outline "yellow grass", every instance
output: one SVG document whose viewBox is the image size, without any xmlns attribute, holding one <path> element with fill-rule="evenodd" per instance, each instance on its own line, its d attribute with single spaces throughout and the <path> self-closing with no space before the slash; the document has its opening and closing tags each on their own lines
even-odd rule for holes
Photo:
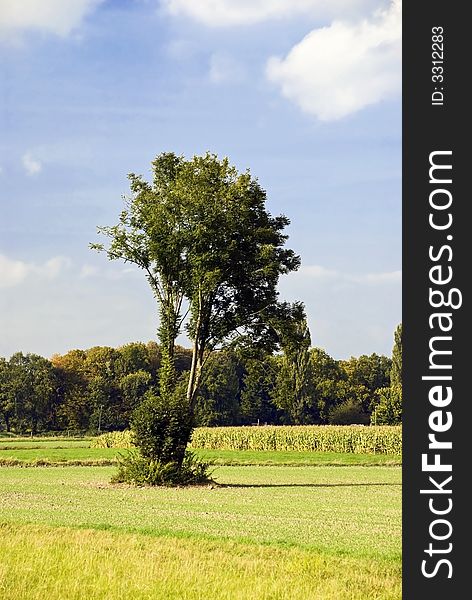
<svg viewBox="0 0 472 600">
<path fill-rule="evenodd" d="M 136 534 L 30 525 L 0 524 L 0 599 L 5 600 L 204 600 L 397 600 L 401 599 L 400 566 L 385 561 L 337 556 L 302 549 L 252 545 L 224 540 L 213 541 L 156 537 Z"/>
</svg>

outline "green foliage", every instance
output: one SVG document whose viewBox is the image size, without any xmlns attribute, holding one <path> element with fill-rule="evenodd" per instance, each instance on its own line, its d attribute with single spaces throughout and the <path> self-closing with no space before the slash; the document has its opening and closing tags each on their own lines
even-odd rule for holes
<svg viewBox="0 0 472 600">
<path fill-rule="evenodd" d="M 172 463 L 182 464 L 184 458 L 185 450 L 193 428 L 193 419 L 188 406 L 181 394 L 181 390 L 177 389 L 176 393 L 167 399 L 149 392 L 133 414 L 132 423 L 132 441 L 139 450 L 144 458 L 163 464 Z"/>
<path fill-rule="evenodd" d="M 358 390 L 354 393 L 362 404 L 363 412 L 370 416 L 375 400 L 375 393 L 376 389 L 390 385 L 390 380 L 391 360 L 387 357 L 378 355 L 374 353 L 371 355 L 362 355 L 358 358 L 352 357 L 347 361 L 340 361 L 340 365 L 346 375 L 348 386 L 353 390 Z"/>
<path fill-rule="evenodd" d="M 278 412 L 273 400 L 278 370 L 278 362 L 277 358 L 267 353 L 260 352 L 255 356 L 251 356 L 243 360 L 244 370 L 240 400 L 240 413 L 242 422 L 246 424 L 259 423 L 277 423 Z"/>
<path fill-rule="evenodd" d="M 369 416 L 362 410 L 362 404 L 354 399 L 348 399 L 332 407 L 329 412 L 329 423 L 335 425 L 340 425 L 361 424 L 365 425 L 369 423 Z"/>
<path fill-rule="evenodd" d="M 236 354 L 230 350 L 225 350 L 213 353 L 207 362 L 203 379 L 201 383 L 195 408 L 195 420 L 197 426 L 229 425 L 238 423 L 239 419 L 240 394 L 242 371 L 242 366 Z"/>
<path fill-rule="evenodd" d="M 137 410 L 133 423 L 136 443 L 145 457 L 163 463 L 171 462 L 182 465 L 184 449 L 189 439 L 205 363 L 213 350 L 244 330 L 256 337 L 271 309 L 277 305 L 277 284 L 280 275 L 299 268 L 300 260 L 292 251 L 283 247 L 287 238 L 282 232 L 289 221 L 285 216 L 273 217 L 265 210 L 266 194 L 249 172 L 241 174 L 227 161 L 209 153 L 187 160 L 172 153 L 162 153 L 152 162 L 153 180 L 151 184 L 134 174 L 129 175 L 132 196 L 121 213 L 118 225 L 98 228 L 110 241 L 108 249 L 101 244 L 91 244 L 92 249 L 106 252 L 109 259 L 132 263 L 143 269 L 157 301 L 160 320 L 158 331 L 160 347 L 159 392 L 161 400 L 147 398 Z M 175 350 L 176 340 L 188 314 L 189 318 L 185 326 L 193 344 L 192 359 L 187 381 L 186 406 L 182 406 L 181 394 L 175 392 L 178 385 Z M 188 311 L 183 310 L 183 303 L 188 303 Z"/>
<path fill-rule="evenodd" d="M 371 422 L 376 425 L 396 425 L 401 423 L 402 419 L 402 388 L 399 386 L 390 386 L 392 387 L 381 388 L 376 391 L 376 394 L 378 401 L 373 411 L 371 418 Z"/>
<path fill-rule="evenodd" d="M 200 460 L 191 451 L 186 451 L 182 463 L 170 462 L 162 462 L 145 457 L 137 450 L 132 450 L 124 455 L 118 455 L 119 466 L 118 471 L 112 478 L 112 483 L 128 483 L 136 485 L 157 485 L 168 486 L 191 485 L 200 485 L 211 482 L 208 464 Z"/>
<path fill-rule="evenodd" d="M 292 423 L 299 424 L 310 422 L 317 418 L 313 377 L 313 365 L 309 351 L 311 340 L 303 305 L 297 303 L 293 305 L 291 316 L 278 324 L 280 344 L 284 353 L 280 359 L 274 395 L 274 401 L 277 407 L 284 410 Z"/>
<path fill-rule="evenodd" d="M 392 387 L 401 387 L 402 383 L 402 324 L 400 323 L 397 327 L 394 333 L 394 344 L 392 352 L 392 365 L 390 381 Z"/>
<path fill-rule="evenodd" d="M 36 354 L 24 354 L 17 351 L 8 361 L 3 361 L 0 366 L 0 411 L 7 430 L 13 429 L 20 432 L 30 431 L 34 435 L 39 429 L 48 427 L 54 430 L 56 423 L 56 411 L 54 390 L 57 384 L 54 372 L 50 361 Z"/>
</svg>

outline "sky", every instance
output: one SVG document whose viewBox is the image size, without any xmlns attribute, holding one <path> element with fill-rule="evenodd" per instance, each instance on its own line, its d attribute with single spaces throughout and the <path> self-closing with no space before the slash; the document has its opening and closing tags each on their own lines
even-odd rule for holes
<svg viewBox="0 0 472 600">
<path fill-rule="evenodd" d="M 401 2 L 386 0 L 64 0 L 0 0 L 0 356 L 8 357 L 17 351 L 38 353 L 46 357 L 72 349 L 156 339 L 157 306 L 142 272 L 89 250 L 89 243 L 101 241 L 95 227 L 116 224 L 128 187 L 127 173 L 134 172 L 150 177 L 150 162 L 161 152 L 170 151 L 190 157 L 210 151 L 253 174 L 267 192 L 267 209 L 273 214 L 286 214 L 290 220 L 288 245 L 302 257 L 301 269 L 280 279 L 280 299 L 305 302 L 313 346 L 322 347 L 337 360 L 372 353 L 391 355 L 394 329 L 401 318 Z"/>
</svg>

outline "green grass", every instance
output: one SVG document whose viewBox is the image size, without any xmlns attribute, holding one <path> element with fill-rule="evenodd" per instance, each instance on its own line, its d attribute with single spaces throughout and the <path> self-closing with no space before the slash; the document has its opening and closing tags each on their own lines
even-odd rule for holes
<svg viewBox="0 0 472 600">
<path fill-rule="evenodd" d="M 293 466 L 326 465 L 401 465 L 401 456 L 395 455 L 322 452 L 270 451 L 197 449 L 193 451 L 201 458 L 217 465 L 289 465 Z M 8 444 L 0 444 L 0 465 L 12 465 L 25 463 L 42 464 L 48 463 L 53 465 L 59 463 L 81 464 L 85 466 L 89 464 L 113 464 L 118 452 L 126 452 L 118 448 L 91 448 L 89 440 L 75 441 L 57 441 L 47 440 L 43 442 L 35 441 L 17 440 Z"/>
<path fill-rule="evenodd" d="M 65 467 L 58 469 L 28 469 L 16 468 L 0 469 L 0 520 L 5 522 L 93 528 L 181 537 L 195 537 L 211 540 L 224 539 L 254 544 L 271 544 L 300 547 L 338 554 L 397 560 L 400 556 L 401 473 L 399 468 L 374 467 L 367 469 L 360 467 L 219 467 L 213 476 L 222 487 L 174 488 L 137 488 L 125 486 L 113 486 L 108 483 L 115 469 L 110 467 Z"/>
<path fill-rule="evenodd" d="M 12 458 L 22 461 L 32 461 L 41 459 L 56 462 L 71 460 L 84 461 L 84 460 L 113 459 L 117 456 L 118 449 L 108 448 L 89 448 L 85 447 L 69 448 L 60 448 L 48 447 L 46 448 L 33 448 L 8 450 L 0 449 L 0 459 Z"/>
<path fill-rule="evenodd" d="M 217 466 L 213 476 L 218 485 L 189 488 L 139 488 L 109 483 L 114 467 L 0 468 L 0 597 L 4 600 L 110 600 L 133 599 L 166 600 L 401 600 L 401 468 L 380 466 L 277 466 Z"/>
<path fill-rule="evenodd" d="M 226 450 L 195 449 L 194 452 L 202 459 L 217 465 L 277 465 L 300 466 L 314 466 L 323 465 L 327 466 L 370 465 L 377 465 L 396 466 L 401 465 L 401 455 L 395 455 L 365 454 L 322 452 L 274 451 Z"/>
<path fill-rule="evenodd" d="M 16 439 L 6 440 L 4 439 L 0 440 L 0 451 L 22 449 L 34 449 L 57 448 L 63 449 L 66 448 L 86 448 L 90 447 L 90 440 L 73 440 L 61 439 L 33 440 L 22 438 L 18 438 Z"/>
</svg>

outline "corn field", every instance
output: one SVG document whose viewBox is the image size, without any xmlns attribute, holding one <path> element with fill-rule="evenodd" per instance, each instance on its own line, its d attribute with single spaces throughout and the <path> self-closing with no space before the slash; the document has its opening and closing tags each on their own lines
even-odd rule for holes
<svg viewBox="0 0 472 600">
<path fill-rule="evenodd" d="M 197 448 L 228 450 L 317 451 L 328 452 L 388 454 L 402 454 L 402 431 L 401 426 L 326 426 L 307 425 L 309 426 L 272 426 L 250 427 L 207 427 L 194 429 L 190 447 Z"/>
<path fill-rule="evenodd" d="M 193 433 L 190 447 L 196 449 L 289 451 L 310 451 L 373 454 L 400 455 L 402 451 L 402 426 L 325 426 L 307 425 L 309 426 L 207 427 L 196 428 Z M 94 439 L 91 444 L 92 447 L 113 447 L 128 448 L 132 446 L 130 431 L 105 433 Z"/>
<path fill-rule="evenodd" d="M 93 439 L 89 447 L 106 448 L 132 448 L 131 437 L 131 431 L 127 430 L 125 431 L 117 431 L 105 433 Z"/>
</svg>

